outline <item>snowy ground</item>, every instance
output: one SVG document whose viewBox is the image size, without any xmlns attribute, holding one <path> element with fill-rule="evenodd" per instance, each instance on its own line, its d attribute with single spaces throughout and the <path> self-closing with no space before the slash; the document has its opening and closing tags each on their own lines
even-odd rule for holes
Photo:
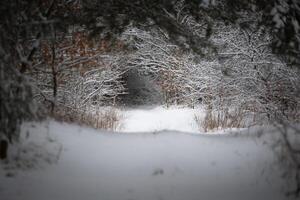
<svg viewBox="0 0 300 200">
<path fill-rule="evenodd" d="M 288 198 L 283 194 L 289 185 L 281 177 L 282 173 L 271 148 L 268 134 L 258 138 L 256 131 L 244 131 L 238 134 L 209 135 L 171 131 L 158 131 L 158 129 L 169 129 L 189 131 L 194 131 L 194 127 L 188 128 L 192 111 L 187 109 L 174 109 L 164 112 L 160 109 L 148 111 L 136 110 L 126 111 L 126 115 L 130 116 L 124 125 L 124 131 L 139 131 L 131 134 L 125 132 L 113 133 L 50 121 L 39 123 L 25 123 L 22 128 L 22 145 L 12 149 L 9 164 L 1 163 L 0 174 L 0 199 L 7 200 L 124 200 L 203 200 L 217 199 L 228 200 L 240 199 L 283 200 Z M 161 121 L 167 116 L 173 116 L 173 122 L 168 119 Z M 153 114 L 158 111 L 158 115 Z"/>
<path fill-rule="evenodd" d="M 196 114 L 198 116 L 202 114 L 203 109 L 199 108 L 195 109 L 182 107 L 184 108 L 172 107 L 168 108 L 162 107 L 140 107 L 142 108 L 130 109 L 123 111 L 124 120 L 121 129 L 122 132 L 152 132 L 166 130 L 173 130 L 187 132 L 195 132 L 193 133 L 199 132 L 199 128 L 196 123 L 195 118 Z"/>
</svg>

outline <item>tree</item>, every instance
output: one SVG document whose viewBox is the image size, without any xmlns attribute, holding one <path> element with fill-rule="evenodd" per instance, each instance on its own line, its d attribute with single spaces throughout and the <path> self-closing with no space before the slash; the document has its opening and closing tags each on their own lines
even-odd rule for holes
<svg viewBox="0 0 300 200">
<path fill-rule="evenodd" d="M 300 50 L 300 39 L 299 35 L 300 27 L 300 2 L 292 0 L 276 0 L 272 1 L 264 0 L 253 0 L 249 1 L 243 0 L 229 0 L 223 2 L 224 12 L 223 16 L 226 16 L 226 12 L 230 11 L 233 17 L 230 17 L 231 21 L 237 22 L 238 19 L 243 18 L 244 11 L 255 13 L 262 13 L 262 16 L 256 19 L 257 26 L 264 26 L 268 28 L 268 32 L 273 36 L 271 43 L 272 49 L 275 54 L 280 54 L 286 56 L 288 59 L 288 63 L 290 64 L 299 66 L 300 62 L 299 54 Z M 236 23 L 243 27 L 247 26 L 247 23 Z"/>
<path fill-rule="evenodd" d="M 53 7 L 53 3 L 47 5 L 40 5 L 35 1 L 30 2 L 24 1 L 5 1 L 0 3 L 0 59 L 0 116 L 0 132 L 1 148 L 0 157 L 5 159 L 7 151 L 7 141 L 12 142 L 18 139 L 19 127 L 22 121 L 34 117 L 36 110 L 33 102 L 32 93 L 32 83 L 29 77 L 24 73 L 29 65 L 31 65 L 32 57 L 38 47 L 40 38 L 44 29 L 46 29 L 43 24 L 52 24 L 53 22 L 48 19 Z M 34 8 L 39 8 L 32 12 L 30 11 Z"/>
<path fill-rule="evenodd" d="M 204 21 L 211 27 L 215 20 L 220 20 L 229 23 L 235 23 L 242 27 L 246 27 L 249 22 L 240 23 L 238 19 L 243 18 L 245 12 L 252 13 L 262 13 L 261 17 L 256 19 L 257 25 L 268 27 L 268 32 L 274 36 L 272 42 L 273 52 L 287 56 L 291 62 L 297 65 L 299 64 L 299 42 L 300 6 L 298 1 L 288 0 L 276 0 L 271 2 L 266 0 L 253 0 L 249 1 L 243 0 L 225 0 L 205 1 L 197 0 L 189 1 L 139 0 L 134 2 L 126 2 L 121 0 L 111 1 L 82 1 L 82 14 L 86 20 L 83 23 L 94 33 L 103 33 L 108 37 L 113 37 L 124 31 L 129 24 L 139 27 L 151 27 L 156 26 L 167 32 L 173 42 L 183 48 L 186 48 L 186 44 L 197 53 L 202 53 L 202 49 L 212 45 L 208 40 L 211 33 L 211 28 L 208 28 L 204 37 L 199 37 L 195 32 L 180 25 L 174 18 L 178 13 L 178 5 L 181 5 L 181 12 L 188 16 L 192 16 L 197 22 Z"/>
</svg>

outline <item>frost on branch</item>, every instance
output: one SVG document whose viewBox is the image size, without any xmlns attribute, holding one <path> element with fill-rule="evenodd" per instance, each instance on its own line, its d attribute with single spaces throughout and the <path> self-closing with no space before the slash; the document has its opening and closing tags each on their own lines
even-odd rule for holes
<svg viewBox="0 0 300 200">
<path fill-rule="evenodd" d="M 230 26 L 219 26 L 218 32 L 213 38 L 216 44 L 220 47 L 219 54 L 219 61 L 222 66 L 221 70 L 222 74 L 224 87 L 222 95 L 229 95 L 223 99 L 233 105 L 239 105 L 248 111 L 264 114 L 270 121 L 284 118 L 293 119 L 297 119 L 299 107 L 299 88 L 296 83 L 299 83 L 299 73 L 297 69 L 287 67 L 284 59 L 273 54 L 271 47 L 272 36 L 265 31 L 262 27 L 258 28 L 249 27 L 243 29 Z"/>
<path fill-rule="evenodd" d="M 81 76 L 77 74 L 72 77 L 72 79 L 65 87 L 63 91 L 65 92 L 63 102 L 64 100 L 64 105 L 80 110 L 84 109 L 91 110 L 99 108 L 101 106 L 110 104 L 114 105 L 118 96 L 119 95 L 124 93 L 125 89 L 122 83 L 122 76 L 124 72 L 120 71 L 112 66 L 108 66 L 108 69 L 96 69 L 90 70 L 86 72 Z"/>
</svg>

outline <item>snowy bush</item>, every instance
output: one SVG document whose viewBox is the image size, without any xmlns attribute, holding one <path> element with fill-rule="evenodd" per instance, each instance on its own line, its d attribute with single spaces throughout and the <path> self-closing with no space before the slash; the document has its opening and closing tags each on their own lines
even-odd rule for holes
<svg viewBox="0 0 300 200">
<path fill-rule="evenodd" d="M 192 102 L 199 100 L 207 106 L 207 115 L 204 122 L 200 122 L 205 129 L 234 127 L 238 127 L 264 123 L 284 119 L 292 121 L 299 121 L 299 104 L 300 100 L 299 89 L 300 78 L 299 73 L 299 69 L 288 66 L 285 62 L 284 58 L 273 54 L 270 47 L 272 37 L 261 27 L 249 27 L 242 29 L 233 25 L 226 25 L 217 22 L 212 39 L 218 49 L 218 55 L 214 58 L 208 58 L 197 59 L 197 56 L 191 54 L 184 57 L 185 61 L 182 69 L 185 73 L 186 80 L 185 81 L 189 87 L 188 95 Z M 230 123 L 235 120 L 238 123 Z"/>
<path fill-rule="evenodd" d="M 265 115 L 270 122 L 280 118 L 286 118 L 292 120 L 296 120 L 299 113 L 299 89 L 298 84 L 300 79 L 299 74 L 299 70 L 288 67 L 285 63 L 283 59 L 278 57 L 272 53 L 270 46 L 271 36 L 266 33 L 262 28 L 257 29 L 253 28 L 240 29 L 233 26 L 219 26 L 219 31 L 212 37 L 219 48 L 219 58 L 218 63 L 214 62 L 217 67 L 212 75 L 205 73 L 208 77 L 209 81 L 205 81 L 206 84 L 209 83 L 209 87 L 214 89 L 211 100 L 212 106 L 218 109 L 225 106 L 225 108 L 229 106 L 242 107 L 245 111 L 259 113 Z"/>
<path fill-rule="evenodd" d="M 122 126 L 122 121 L 123 117 L 119 110 L 116 109 L 112 107 L 100 107 L 96 110 L 90 111 L 92 110 L 77 110 L 64 107 L 59 107 L 56 111 L 52 116 L 55 119 L 59 121 L 71 123 L 75 123 L 81 125 L 88 126 L 97 129 L 116 131 L 120 129 Z"/>
<path fill-rule="evenodd" d="M 61 99 L 61 104 L 78 110 L 85 109 L 91 109 L 101 106 L 110 104 L 115 105 L 117 96 L 126 92 L 121 79 L 124 73 L 125 72 L 108 65 L 107 69 L 103 68 L 95 69 L 85 72 L 82 76 L 77 74 L 66 84 L 64 88 L 61 88 L 63 95 Z"/>
<path fill-rule="evenodd" d="M 205 132 L 212 131 L 220 129 L 235 128 L 242 128 L 246 126 L 245 116 L 243 112 L 245 112 L 240 108 L 236 108 L 232 110 L 227 109 L 219 110 L 217 110 L 207 109 L 204 118 L 202 118 L 197 115 L 195 117 L 196 122 L 200 130 Z"/>
</svg>

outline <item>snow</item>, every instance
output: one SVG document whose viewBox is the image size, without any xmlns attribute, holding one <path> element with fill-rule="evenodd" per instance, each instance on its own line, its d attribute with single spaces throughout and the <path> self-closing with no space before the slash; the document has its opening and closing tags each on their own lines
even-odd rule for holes
<svg viewBox="0 0 300 200">
<path fill-rule="evenodd" d="M 36 122 L 23 124 L 20 144 L 12 147 L 9 158 L 10 162 L 0 164 L 0 195 L 2 200 L 93 200 L 97 199 L 106 200 L 203 200 L 221 199 L 225 200 L 244 199 L 262 199 L 283 200 L 288 198 L 283 194 L 288 184 L 282 177 L 281 168 L 273 151 L 265 140 L 273 137 L 262 136 L 258 137 L 255 130 L 232 134 L 228 131 L 222 135 L 186 133 L 197 130 L 188 126 L 195 110 L 191 109 L 160 108 L 149 109 L 147 113 L 145 109 L 127 110 L 128 119 L 124 125 L 124 132 L 107 132 L 48 120 L 40 123 Z M 158 127 L 156 123 L 161 123 Z"/>
<path fill-rule="evenodd" d="M 126 132 L 151 132 L 165 130 L 173 130 L 187 132 L 199 132 L 199 128 L 195 120 L 195 116 L 200 116 L 203 110 L 204 109 L 198 108 L 195 109 L 191 108 L 183 108 L 172 106 L 168 108 L 160 106 L 155 107 L 142 107 L 133 109 L 125 110 L 123 115 L 124 119 L 123 125 L 121 131 Z"/>
</svg>

